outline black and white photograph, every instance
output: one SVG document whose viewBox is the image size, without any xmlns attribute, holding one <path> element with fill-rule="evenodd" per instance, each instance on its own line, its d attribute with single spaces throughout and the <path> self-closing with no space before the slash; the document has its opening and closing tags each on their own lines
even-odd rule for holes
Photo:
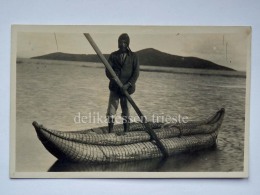
<svg viewBox="0 0 260 195">
<path fill-rule="evenodd" d="M 249 113 L 251 45 L 251 26 L 116 26 L 110 25 L 106 26 L 12 25 L 11 101 L 10 178 L 244 178 L 248 177 Z"/>
</svg>

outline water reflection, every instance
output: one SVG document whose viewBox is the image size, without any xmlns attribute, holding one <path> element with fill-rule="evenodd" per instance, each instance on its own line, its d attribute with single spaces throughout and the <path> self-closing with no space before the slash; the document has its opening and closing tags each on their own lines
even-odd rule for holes
<svg viewBox="0 0 260 195">
<path fill-rule="evenodd" d="M 58 160 L 49 168 L 48 172 L 168 172 L 170 167 L 170 171 L 178 172 L 183 171 L 183 169 L 187 168 L 190 164 L 194 164 L 194 162 L 203 160 L 207 160 L 211 153 L 217 152 L 218 150 L 214 145 L 212 148 L 206 149 L 199 151 L 188 152 L 174 155 L 166 159 L 162 158 L 158 158 L 145 160 L 120 163 L 93 164 L 83 163 L 74 163 L 63 161 Z M 210 167 L 205 166 L 205 170 L 210 170 Z M 196 166 L 195 169 L 188 171 L 197 171 Z"/>
</svg>

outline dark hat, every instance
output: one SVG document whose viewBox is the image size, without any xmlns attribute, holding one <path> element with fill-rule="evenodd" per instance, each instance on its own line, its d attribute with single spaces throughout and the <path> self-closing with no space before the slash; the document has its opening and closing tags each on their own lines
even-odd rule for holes
<svg viewBox="0 0 260 195">
<path fill-rule="evenodd" d="M 122 40 L 126 41 L 128 47 L 130 43 L 130 39 L 127 33 L 124 33 L 120 35 L 118 39 L 118 42 Z"/>
</svg>

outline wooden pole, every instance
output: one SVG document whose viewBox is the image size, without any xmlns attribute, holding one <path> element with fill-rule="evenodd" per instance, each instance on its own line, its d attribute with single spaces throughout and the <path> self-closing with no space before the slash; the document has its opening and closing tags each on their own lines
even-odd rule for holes
<svg viewBox="0 0 260 195">
<path fill-rule="evenodd" d="M 128 90 L 123 90 L 124 95 L 125 95 L 130 103 L 131 104 L 138 115 L 141 121 L 145 127 L 147 131 L 151 137 L 155 142 L 157 146 L 161 151 L 164 157 L 168 157 L 169 155 L 166 149 L 153 130 L 147 122 L 146 119 L 136 104 L 127 91 Z M 117 76 L 107 60 L 101 52 L 90 35 L 89 33 L 84 33 L 84 35 L 87 39 L 99 57 L 100 59 L 108 70 L 119 87 L 122 89 L 123 85 L 119 78 Z"/>
</svg>

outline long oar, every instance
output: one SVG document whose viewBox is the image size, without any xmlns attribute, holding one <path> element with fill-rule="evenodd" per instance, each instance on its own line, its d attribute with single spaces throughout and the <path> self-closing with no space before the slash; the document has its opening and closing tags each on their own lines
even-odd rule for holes
<svg viewBox="0 0 260 195">
<path fill-rule="evenodd" d="M 157 146 L 161 151 L 164 157 L 168 157 L 169 156 L 167 151 L 166 149 L 153 130 L 147 122 L 146 119 L 133 100 L 127 91 L 128 90 L 123 90 L 124 95 L 126 96 L 128 100 L 135 110 L 139 117 L 141 121 L 145 127 L 151 137 L 156 143 Z M 92 38 L 89 33 L 84 33 L 84 35 L 87 39 L 99 57 L 105 66 L 108 70 L 119 87 L 122 89 L 123 85 L 106 59 L 97 46 Z"/>
</svg>

